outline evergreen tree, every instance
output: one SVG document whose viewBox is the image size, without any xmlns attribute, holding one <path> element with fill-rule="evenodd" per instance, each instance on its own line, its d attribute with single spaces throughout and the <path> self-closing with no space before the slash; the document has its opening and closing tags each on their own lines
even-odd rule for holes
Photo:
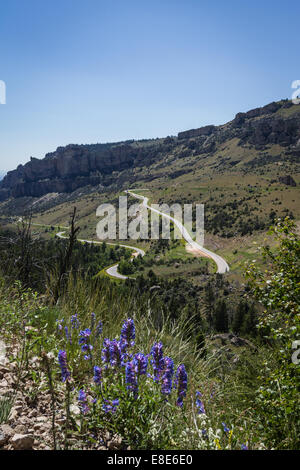
<svg viewBox="0 0 300 470">
<path fill-rule="evenodd" d="M 214 312 L 214 327 L 217 332 L 228 332 L 228 317 L 227 308 L 226 304 L 224 300 L 219 300 L 216 305 Z"/>
</svg>

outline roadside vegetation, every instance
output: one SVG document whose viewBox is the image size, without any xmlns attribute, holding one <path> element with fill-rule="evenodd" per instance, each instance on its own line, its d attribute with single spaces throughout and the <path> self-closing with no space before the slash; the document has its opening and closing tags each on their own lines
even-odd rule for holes
<svg viewBox="0 0 300 470">
<path fill-rule="evenodd" d="M 16 371 L 14 389 L 0 400 L 0 424 L 6 423 L 14 409 L 16 393 L 22 390 L 31 409 L 37 406 L 41 392 L 46 389 L 51 396 L 47 411 L 51 425 L 50 439 L 51 448 L 68 449 L 130 448 L 137 449 L 299 449 L 299 365 L 292 362 L 293 344 L 299 337 L 299 242 L 292 220 L 278 221 L 272 232 L 277 244 L 276 251 L 265 246 L 264 253 L 267 271 L 251 263 L 246 270 L 244 286 L 232 284 L 227 277 L 204 272 L 201 289 L 187 278 L 164 279 L 149 269 L 146 277 L 139 273 L 136 279 L 119 283 L 93 274 L 114 256 L 128 262 L 120 247 L 115 248 L 86 246 L 74 242 L 70 251 L 71 239 L 46 242 L 38 249 L 30 226 L 24 226 L 18 234 L 2 234 L 0 292 L 0 331 Z M 57 299 L 53 295 L 53 286 L 58 286 Z M 60 254 L 58 260 L 54 253 L 58 248 Z M 62 261 L 66 268 L 61 276 Z M 49 266 L 57 267 L 49 274 Z M 137 260 L 137 268 L 143 265 Z M 19 268 L 29 266 L 25 271 Z"/>
</svg>

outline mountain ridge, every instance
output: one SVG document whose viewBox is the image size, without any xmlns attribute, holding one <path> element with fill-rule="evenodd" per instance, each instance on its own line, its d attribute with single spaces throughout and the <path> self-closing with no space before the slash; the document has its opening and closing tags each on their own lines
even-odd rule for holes
<svg viewBox="0 0 300 470">
<path fill-rule="evenodd" d="M 40 197 L 48 193 L 69 193 L 87 185 L 107 187 L 113 184 L 123 185 L 124 180 L 128 181 L 128 177 L 133 168 L 149 168 L 154 164 L 162 164 L 172 154 L 182 159 L 182 151 L 185 156 L 212 155 L 225 142 L 234 139 L 238 139 L 237 146 L 251 145 L 255 154 L 269 145 L 279 145 L 283 154 L 290 153 L 296 157 L 300 156 L 300 109 L 290 101 L 284 100 L 279 102 L 274 102 L 260 108 L 256 108 L 244 113 L 237 113 L 234 119 L 225 124 L 218 126 L 211 125 L 179 132 L 177 137 L 170 137 L 137 141 L 133 140 L 101 144 L 70 144 L 64 147 L 59 147 L 53 152 L 47 153 L 43 159 L 32 158 L 24 165 L 19 165 L 16 170 L 10 171 L 0 183 L 0 202 L 9 198 L 28 197 Z"/>
</svg>

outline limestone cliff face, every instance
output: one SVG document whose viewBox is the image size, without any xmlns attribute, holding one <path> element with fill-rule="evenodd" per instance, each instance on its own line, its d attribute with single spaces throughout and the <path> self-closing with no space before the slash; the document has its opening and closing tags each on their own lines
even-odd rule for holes
<svg viewBox="0 0 300 470">
<path fill-rule="evenodd" d="M 201 138 L 201 144 L 205 152 L 214 150 L 214 144 L 221 143 L 229 139 L 236 138 L 240 139 L 240 144 L 247 143 L 259 148 L 269 144 L 278 144 L 282 146 L 294 145 L 300 137 L 300 105 L 298 113 L 289 117 L 284 117 L 276 112 L 281 108 L 285 109 L 295 105 L 288 101 L 277 103 L 271 103 L 261 108 L 257 108 L 244 113 L 238 113 L 232 121 L 222 126 L 207 126 L 197 129 L 181 132 L 178 135 L 178 139 L 182 139 Z"/>
<path fill-rule="evenodd" d="M 33 158 L 25 165 L 19 165 L 17 169 L 8 173 L 0 185 L 0 199 L 4 199 L 10 196 L 16 197 L 27 196 L 33 196 L 38 197 L 50 192 L 71 192 L 78 188 L 89 184 L 94 185 L 101 183 L 105 179 L 105 175 L 109 175 L 114 171 L 120 171 L 132 167 L 137 155 L 137 151 L 131 146 L 126 144 L 111 146 L 101 144 L 97 146 L 69 145 L 65 147 L 60 147 L 53 153 L 47 154 L 45 158 L 41 160 Z"/>
<path fill-rule="evenodd" d="M 262 149 L 267 145 L 278 144 L 298 158 L 300 150 L 300 105 L 294 105 L 289 101 L 282 101 L 242 113 L 238 113 L 232 121 L 221 126 L 215 126 L 211 125 L 178 133 L 178 138 L 167 138 L 163 140 L 144 141 L 136 142 L 132 141 L 110 144 L 80 145 L 69 145 L 65 147 L 58 147 L 56 151 L 48 154 L 41 160 L 33 158 L 25 165 L 19 165 L 17 169 L 8 173 L 6 177 L 0 182 L 0 201 L 12 197 L 20 197 L 24 196 L 39 197 L 50 192 L 71 192 L 83 186 L 100 184 L 106 186 L 116 182 L 121 185 L 129 172 L 123 172 L 137 166 L 149 166 L 156 161 L 163 161 L 169 151 L 177 147 L 184 148 L 184 153 L 193 151 L 195 155 L 210 154 L 216 150 L 219 145 L 233 138 L 237 138 L 240 145 L 247 143 L 257 150 Z M 295 107 L 291 114 L 288 108 Z M 118 172 L 117 177 L 112 172 Z"/>
</svg>

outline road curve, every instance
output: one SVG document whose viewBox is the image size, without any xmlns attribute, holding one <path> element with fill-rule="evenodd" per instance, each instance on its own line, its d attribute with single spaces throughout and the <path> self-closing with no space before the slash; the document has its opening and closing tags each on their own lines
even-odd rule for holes
<svg viewBox="0 0 300 470">
<path fill-rule="evenodd" d="M 140 254 L 142 257 L 145 255 L 145 251 L 140 248 L 118 243 L 104 242 L 108 245 L 116 246 L 117 245 L 133 251 L 132 255 L 132 259 Z M 112 266 L 105 269 L 105 272 L 109 275 L 117 279 L 126 280 L 128 276 L 120 274 L 118 270 L 119 263 L 117 263 Z M 43 227 L 55 227 L 67 229 L 56 233 L 56 237 L 61 239 L 65 239 L 69 238 L 65 234 L 69 227 L 50 225 L 45 224 L 31 223 L 31 225 Z M 82 239 L 76 239 L 80 242 L 84 243 L 100 245 L 104 243 L 103 241 L 88 240 Z M 23 218 L 19 218 L 18 222 L 22 222 Z"/>
<path fill-rule="evenodd" d="M 217 267 L 217 273 L 222 274 L 229 272 L 229 267 L 226 261 L 220 256 L 206 249 L 199 244 L 193 240 L 191 236 L 187 230 L 181 222 L 171 216 L 149 206 L 148 203 L 149 198 L 136 194 L 129 190 L 124 191 L 137 199 L 143 200 L 142 205 L 147 208 L 167 218 L 173 222 L 178 228 L 182 234 L 183 237 L 192 248 L 196 250 L 201 254 L 205 255 L 212 259 L 216 263 Z"/>
<path fill-rule="evenodd" d="M 128 276 L 120 274 L 118 270 L 119 263 L 117 263 L 112 266 L 105 269 L 105 272 L 109 275 L 115 278 L 119 279 L 124 280 L 128 278 Z M 108 245 L 118 246 L 133 250 L 134 251 L 132 255 L 134 257 L 138 257 L 136 256 L 140 255 L 143 257 L 145 255 L 145 251 L 137 247 L 117 243 L 105 242 Z M 103 242 L 90 240 L 78 239 L 79 242 L 92 244 L 96 244 L 100 245 L 104 243 Z M 66 231 L 62 231 L 55 234 L 59 238 L 64 239 L 68 238 L 68 237 L 64 235 Z"/>
</svg>

